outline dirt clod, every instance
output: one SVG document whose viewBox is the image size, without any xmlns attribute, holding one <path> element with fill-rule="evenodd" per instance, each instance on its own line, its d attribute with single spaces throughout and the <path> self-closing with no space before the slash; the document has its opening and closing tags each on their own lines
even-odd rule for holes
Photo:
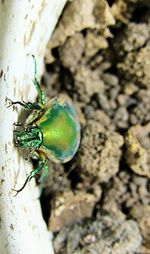
<svg viewBox="0 0 150 254">
<path fill-rule="evenodd" d="M 61 18 L 48 45 L 46 55 L 46 72 L 43 78 L 43 88 L 49 98 L 66 94 L 74 104 L 79 116 L 81 127 L 81 143 L 78 151 L 73 160 L 63 165 L 49 163 L 49 173 L 42 196 L 48 205 L 49 211 L 46 219 L 50 230 L 54 231 L 53 245 L 56 253 L 72 254 L 97 254 L 101 253 L 118 254 L 150 254 L 149 206 L 150 202 L 150 80 L 150 2 L 146 0 L 74 0 L 67 3 Z"/>
</svg>

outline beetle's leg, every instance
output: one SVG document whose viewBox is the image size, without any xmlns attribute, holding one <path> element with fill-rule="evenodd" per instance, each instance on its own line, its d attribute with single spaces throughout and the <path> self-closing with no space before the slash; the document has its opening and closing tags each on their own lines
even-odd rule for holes
<svg viewBox="0 0 150 254">
<path fill-rule="evenodd" d="M 6 99 L 8 102 L 9 100 L 9 105 L 6 107 L 8 108 L 14 105 L 18 104 L 25 108 L 26 109 L 30 109 L 33 110 L 31 109 L 41 110 L 41 108 L 39 104 L 37 103 L 26 102 L 22 101 L 24 102 L 18 101 L 12 101 L 11 99 L 7 98 Z"/>
<path fill-rule="evenodd" d="M 37 103 L 26 102 L 14 101 L 10 100 L 12 99 L 7 98 L 6 98 L 8 102 L 9 100 L 9 105 L 6 107 L 8 108 L 12 106 L 13 105 L 18 104 L 25 108 L 25 109 L 29 109 L 33 110 L 29 116 L 27 118 L 24 125 L 28 125 L 30 124 L 39 117 L 42 110 L 39 104 Z M 21 128 L 21 123 L 20 123 L 16 122 L 18 123 L 13 124 L 18 127 L 19 125 Z M 23 127 L 23 124 L 22 125 Z"/>
<path fill-rule="evenodd" d="M 37 77 L 37 65 L 36 60 L 34 55 L 32 55 L 34 62 L 34 81 L 33 81 L 35 86 L 38 93 L 38 99 L 37 103 L 41 110 L 44 109 L 45 103 L 45 94 L 44 92 L 40 87 Z"/>
<path fill-rule="evenodd" d="M 17 189 L 13 189 L 11 190 L 16 191 L 16 194 L 14 196 L 18 195 L 18 193 L 22 191 L 25 187 L 28 182 L 34 177 L 38 174 L 39 174 L 40 171 L 46 167 L 48 167 L 47 165 L 47 161 L 48 160 L 44 159 L 40 161 L 39 162 L 39 166 L 35 169 L 30 172 L 27 177 L 23 185 L 20 189 L 16 190 Z"/>
<path fill-rule="evenodd" d="M 36 151 L 34 150 L 30 150 L 28 155 L 27 156 L 27 160 L 29 157 L 33 157 L 32 158 L 37 160 L 41 160 L 45 161 L 44 165 L 43 166 L 44 173 L 43 171 L 38 181 L 39 185 L 40 192 L 40 196 L 45 182 L 45 180 L 48 175 L 48 171 L 49 169 L 46 158 L 44 154 L 40 154 Z"/>
<path fill-rule="evenodd" d="M 6 107 L 8 108 L 12 106 L 13 105 L 19 104 L 20 105 L 26 109 L 37 110 L 43 110 L 45 105 L 45 94 L 44 92 L 40 87 L 37 77 L 37 65 L 36 60 L 34 55 L 32 55 L 34 62 L 34 80 L 33 82 L 37 91 L 38 95 L 38 97 L 37 102 L 32 103 L 30 102 L 12 101 L 11 99 L 7 98 L 6 99 L 8 102 L 9 100 L 9 105 Z"/>
<path fill-rule="evenodd" d="M 33 110 L 30 114 L 25 121 L 25 125 L 27 126 L 32 124 L 38 117 L 39 119 L 40 113 L 41 115 L 41 110 Z"/>
<path fill-rule="evenodd" d="M 49 168 L 47 163 L 46 165 L 45 163 L 44 169 L 43 167 L 44 171 L 44 173 L 43 171 L 38 181 L 39 185 L 40 194 L 39 195 L 39 199 L 41 195 L 44 187 L 45 185 L 45 181 L 48 175 Z"/>
<path fill-rule="evenodd" d="M 37 160 L 42 161 L 46 161 L 46 159 L 45 155 L 42 155 L 40 154 L 35 150 L 30 149 L 29 151 L 29 155 L 28 153 L 29 157 L 33 157 L 31 158 Z"/>
<path fill-rule="evenodd" d="M 24 102 L 16 101 L 12 101 L 11 99 L 7 98 L 6 97 L 6 101 L 9 102 L 9 105 L 7 105 L 7 108 L 11 107 L 13 105 L 18 104 L 24 107 L 25 107 L 24 104 Z"/>
<path fill-rule="evenodd" d="M 46 166 L 42 169 L 44 169 L 44 173 L 42 173 L 42 176 L 41 174 L 40 178 L 38 182 L 43 185 L 44 182 L 46 177 L 48 176 L 48 169 L 49 171 L 48 165 L 44 165 Z"/>
</svg>

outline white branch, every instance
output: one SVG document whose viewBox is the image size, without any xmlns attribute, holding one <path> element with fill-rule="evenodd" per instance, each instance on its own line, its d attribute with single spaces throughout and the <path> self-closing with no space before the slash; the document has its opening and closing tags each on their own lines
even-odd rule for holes
<svg viewBox="0 0 150 254">
<path fill-rule="evenodd" d="M 6 97 L 15 100 L 33 101 L 36 93 L 35 89 L 32 83 L 33 75 L 33 62 L 31 57 L 26 54 L 34 54 L 37 60 L 38 74 L 42 76 L 43 70 L 43 61 L 46 45 L 51 35 L 60 14 L 67 0 L 33 0 L 29 1 L 21 0 L 9 0 L 5 1 L 0 1 L 0 88 L 0 254 L 49 254 L 53 253 L 50 238 L 50 233 L 48 233 L 45 223 L 42 218 L 40 206 L 38 198 L 38 190 L 33 179 L 27 186 L 17 197 L 13 197 L 12 187 L 19 188 L 23 183 L 26 177 L 26 173 L 33 169 L 31 164 L 24 161 L 23 157 L 14 146 L 13 139 L 13 123 L 17 121 L 20 111 L 20 107 L 10 108 L 6 108 Z"/>
</svg>

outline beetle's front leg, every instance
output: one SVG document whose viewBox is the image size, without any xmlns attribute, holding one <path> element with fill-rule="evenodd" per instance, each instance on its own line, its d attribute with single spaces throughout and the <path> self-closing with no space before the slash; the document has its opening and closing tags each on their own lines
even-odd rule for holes
<svg viewBox="0 0 150 254">
<path fill-rule="evenodd" d="M 26 126 L 32 124 L 33 121 L 37 119 L 40 115 L 42 111 L 42 110 L 38 104 L 34 103 L 29 103 L 31 102 L 25 103 L 26 102 L 15 101 L 15 102 L 7 98 L 7 101 L 9 101 L 9 105 L 6 107 L 8 108 L 12 106 L 13 105 L 18 104 L 22 106 L 26 109 L 30 109 L 33 110 L 29 116 L 27 118 L 25 122 L 26 123 L 17 122 L 13 124 L 17 127 L 19 127 Z"/>
<path fill-rule="evenodd" d="M 8 108 L 12 106 L 17 104 L 21 106 L 26 109 L 30 109 L 33 110 L 33 109 L 37 110 L 41 110 L 41 108 L 39 104 L 37 103 L 26 102 L 22 101 L 24 102 L 18 101 L 12 101 L 11 99 L 7 98 L 6 97 L 6 101 L 10 103 L 9 104 L 7 107 Z"/>
</svg>

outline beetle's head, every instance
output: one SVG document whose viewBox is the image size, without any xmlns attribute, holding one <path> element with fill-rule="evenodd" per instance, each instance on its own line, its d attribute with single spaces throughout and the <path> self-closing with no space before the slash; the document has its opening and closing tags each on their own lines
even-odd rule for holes
<svg viewBox="0 0 150 254">
<path fill-rule="evenodd" d="M 15 133 L 15 145 L 22 148 L 33 148 L 35 149 L 39 147 L 42 143 L 43 137 L 42 133 L 39 128 L 33 126 L 29 126 L 25 128 L 24 128 L 21 130 L 16 130 Z"/>
</svg>

